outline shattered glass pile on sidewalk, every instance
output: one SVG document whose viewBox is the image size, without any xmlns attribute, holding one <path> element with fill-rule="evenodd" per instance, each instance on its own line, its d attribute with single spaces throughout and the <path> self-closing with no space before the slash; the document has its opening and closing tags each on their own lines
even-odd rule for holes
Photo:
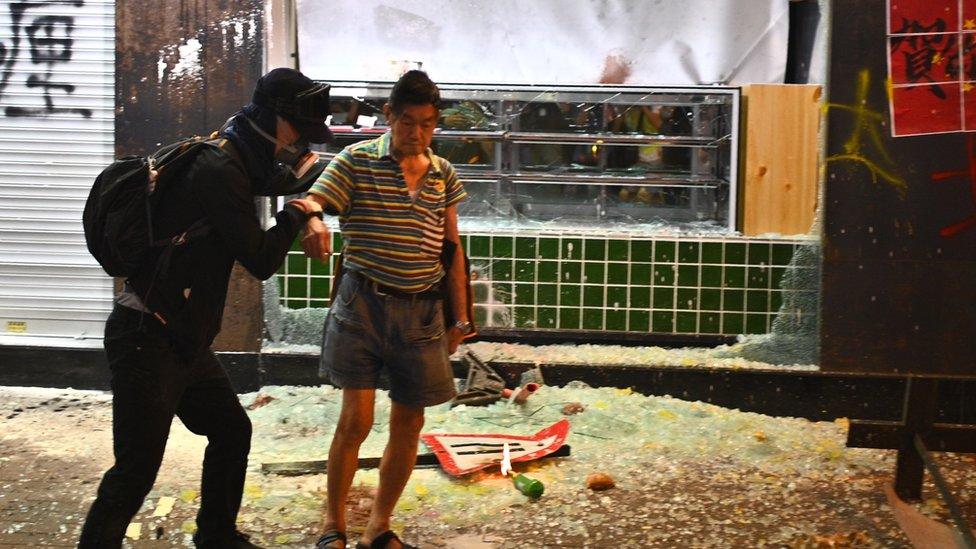
<svg viewBox="0 0 976 549">
<path fill-rule="evenodd" d="M 883 489 L 892 479 L 894 452 L 845 448 L 846 421 L 822 422 L 765 416 L 667 397 L 647 397 L 625 389 L 591 388 L 573 381 L 565 387 L 542 386 L 523 406 L 503 401 L 484 407 L 442 405 L 428 410 L 425 432 L 530 435 L 566 417 L 570 422 L 571 456 L 515 464 L 515 469 L 545 483 L 545 493 L 535 501 L 524 496 L 494 467 L 456 479 L 437 469 L 416 469 L 397 508 L 393 527 L 408 541 L 424 547 L 492 548 L 583 547 L 910 547 L 891 514 Z M 31 532 L 30 510 L 39 510 L 43 520 L 61 521 L 59 540 L 71 542 L 102 471 L 111 463 L 110 396 L 99 392 L 41 389 L 59 397 L 36 396 L 24 389 L 0 388 L 0 413 L 6 418 L 0 436 L 0 508 L 27 518 L 0 520 L 0 540 Z M 293 477 L 261 473 L 261 464 L 325 459 L 342 397 L 336 388 L 282 386 L 240 396 L 255 426 L 240 526 L 268 547 L 308 547 L 314 544 L 323 510 L 326 478 L 322 473 Z M 141 544 L 156 531 L 162 546 L 188 546 L 194 526 L 200 463 L 205 442 L 175 422 L 159 481 L 134 521 L 142 526 Z M 70 491 L 77 507 L 44 501 L 48 492 L 18 492 L 33 479 L 21 479 L 21 467 L 46 460 L 53 462 L 51 478 Z M 358 471 L 350 499 L 350 535 L 355 539 L 365 522 L 377 481 L 376 469 Z M 970 474 L 973 459 L 965 456 L 941 456 L 948 478 L 964 501 L 976 486 Z M 390 400 L 379 391 L 374 429 L 362 448 L 361 457 L 380 457 L 386 438 Z M 946 522 L 946 513 L 927 484 L 919 511 Z M 588 478 L 596 472 L 610 476 L 616 487 L 599 492 L 588 487 Z M 166 516 L 153 515 L 165 505 L 175 505 Z M 69 485 L 60 471 L 73 470 Z M 75 434 L 86 433 L 83 444 Z"/>
<path fill-rule="evenodd" d="M 418 539 L 447 539 L 452 532 L 475 532 L 503 547 L 602 546 L 603 542 L 638 547 L 689 543 L 701 546 L 802 545 L 810 540 L 834 538 L 896 547 L 904 543 L 893 520 L 863 515 L 866 510 L 884 516 L 886 507 L 880 487 L 894 463 L 886 452 L 844 448 L 846 421 L 812 423 L 803 419 L 775 418 L 665 397 L 648 397 L 621 389 L 591 388 L 574 381 L 564 388 L 544 387 L 521 406 L 502 401 L 486 407 L 442 406 L 428 410 L 426 432 L 531 434 L 563 418 L 567 404 L 580 404 L 583 411 L 569 416 L 571 456 L 515 465 L 544 483 L 547 491 L 536 502 L 515 491 L 496 466 L 457 480 L 438 470 L 416 470 L 397 508 L 396 526 Z M 251 413 L 256 426 L 252 462 L 323 459 L 342 395 L 332 388 L 277 387 L 243 398 L 275 399 Z M 385 441 L 389 402 L 380 393 L 374 429 L 362 448 L 361 457 L 381 456 Z M 617 487 L 605 493 L 587 490 L 587 477 L 597 471 L 610 475 Z M 377 484 L 377 470 L 359 471 L 356 482 L 372 488 Z M 850 518 L 851 510 L 863 516 Z"/>
</svg>

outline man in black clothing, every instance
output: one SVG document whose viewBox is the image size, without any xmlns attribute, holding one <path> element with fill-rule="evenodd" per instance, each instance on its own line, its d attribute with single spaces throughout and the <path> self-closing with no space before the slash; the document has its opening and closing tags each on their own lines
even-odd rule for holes
<svg viewBox="0 0 976 549">
<path fill-rule="evenodd" d="M 138 273 L 127 280 L 106 325 L 104 342 L 112 379 L 114 464 L 104 475 L 82 531 L 79 547 L 120 547 L 125 529 L 155 482 L 174 414 L 191 431 L 209 438 L 203 462 L 201 501 L 194 541 L 198 547 L 255 547 L 236 528 L 250 446 L 251 424 L 224 371 L 209 347 L 219 330 L 231 269 L 237 260 L 254 276 L 266 280 L 278 270 L 297 234 L 311 216 L 321 216 L 321 207 L 311 200 L 292 200 L 277 214 L 274 228 L 262 229 L 254 204 L 254 197 L 293 194 L 306 190 L 324 167 L 308 149 L 308 142 L 326 142 L 332 137 L 324 121 L 328 113 L 328 88 L 291 69 L 276 69 L 259 79 L 252 102 L 233 116 L 219 133 L 164 190 L 154 214 L 154 234 L 168 236 L 188 235 L 184 243 L 151 259 Z"/>
</svg>

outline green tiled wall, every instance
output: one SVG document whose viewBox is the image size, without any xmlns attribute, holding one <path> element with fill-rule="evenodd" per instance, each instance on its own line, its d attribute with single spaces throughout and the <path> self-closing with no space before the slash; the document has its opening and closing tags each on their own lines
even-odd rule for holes
<svg viewBox="0 0 976 549">
<path fill-rule="evenodd" d="M 474 284 L 476 322 L 482 326 L 716 334 L 765 333 L 769 330 L 785 294 L 779 284 L 797 246 L 807 245 L 802 241 L 731 238 L 596 238 L 588 236 L 471 234 L 462 237 L 477 276 Z M 327 307 L 331 276 L 330 266 L 306 260 L 296 245 L 278 279 L 284 307 Z M 335 250 L 340 247 L 340 238 L 335 235 Z"/>
</svg>

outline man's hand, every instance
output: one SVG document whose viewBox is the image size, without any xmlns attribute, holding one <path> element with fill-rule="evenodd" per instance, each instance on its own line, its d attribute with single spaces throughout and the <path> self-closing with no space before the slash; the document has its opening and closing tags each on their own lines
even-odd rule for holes
<svg viewBox="0 0 976 549">
<path fill-rule="evenodd" d="M 459 345 L 464 340 L 464 335 L 459 328 L 455 326 L 451 326 L 447 331 L 448 345 L 449 355 L 453 355 L 456 351 Z"/>
<path fill-rule="evenodd" d="M 288 201 L 287 204 L 295 207 L 302 211 L 302 213 L 308 217 L 314 214 L 322 214 L 322 208 L 319 203 L 306 198 L 307 199 L 293 199 Z"/>
<path fill-rule="evenodd" d="M 611 53 L 606 56 L 601 76 L 599 82 L 602 84 L 623 84 L 630 76 L 632 72 L 632 62 L 619 53 Z"/>
<path fill-rule="evenodd" d="M 304 252 L 307 257 L 313 259 L 317 259 L 324 262 L 328 260 L 331 249 L 331 237 L 330 232 L 326 224 L 321 220 L 316 217 L 311 217 L 305 227 L 301 243 Z"/>
</svg>

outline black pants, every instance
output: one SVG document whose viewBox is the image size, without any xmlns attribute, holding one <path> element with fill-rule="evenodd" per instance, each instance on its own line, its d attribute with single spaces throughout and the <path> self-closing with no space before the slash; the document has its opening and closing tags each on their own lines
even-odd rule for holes
<svg viewBox="0 0 976 549">
<path fill-rule="evenodd" d="M 107 321 L 104 339 L 113 389 L 113 443 L 115 463 L 104 475 L 82 531 L 79 548 L 120 548 L 125 530 L 154 484 L 162 459 L 174 414 L 190 431 L 208 438 L 203 465 L 200 509 L 197 516 L 198 533 L 194 538 L 198 545 L 221 546 L 232 537 L 241 501 L 251 434 L 251 423 L 231 386 L 226 373 L 209 349 L 192 360 L 186 360 L 175 352 L 163 327 L 152 317 L 117 304 Z"/>
</svg>

